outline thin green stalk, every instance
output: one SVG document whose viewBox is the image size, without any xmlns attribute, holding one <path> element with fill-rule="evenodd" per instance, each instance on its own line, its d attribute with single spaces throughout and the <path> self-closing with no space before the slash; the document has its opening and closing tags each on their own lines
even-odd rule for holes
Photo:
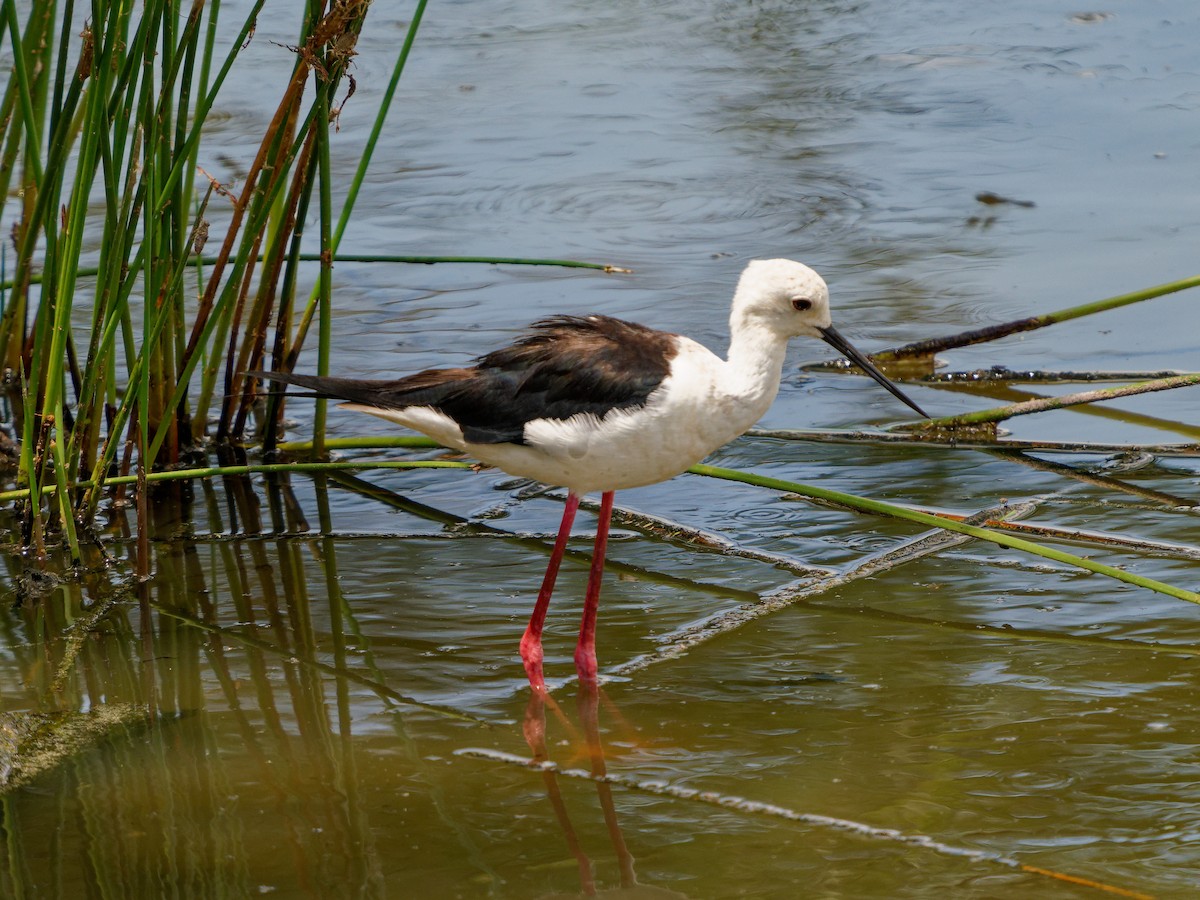
<svg viewBox="0 0 1200 900">
<path fill-rule="evenodd" d="M 221 69 L 208 92 L 198 106 L 194 118 L 194 125 L 183 146 L 191 157 L 195 155 L 204 118 L 211 107 L 238 52 L 247 39 L 265 0 L 257 0 L 244 21 L 241 31 L 233 43 Z M 144 16 L 138 19 L 138 30 L 128 49 L 129 53 L 121 77 L 117 82 L 118 92 L 126 83 L 131 93 L 137 84 L 129 75 L 140 50 L 143 58 L 146 52 L 153 53 L 153 42 L 147 40 L 150 17 Z M 188 156 L 180 155 L 175 160 L 155 195 L 160 200 L 159 206 L 166 202 L 185 169 Z M 142 261 L 146 258 L 143 245 L 124 271 L 122 282 L 130 287 L 141 270 Z M 136 230 L 136 210 L 141 207 L 139 202 L 134 205 L 125 233 L 131 236 Z M 93 268 L 78 268 L 75 276 L 99 274 L 98 270 Z M 126 331 L 127 359 L 133 359 L 131 335 Z M 45 216 L 44 210 L 49 204 L 48 197 L 38 194 L 43 208 L 39 221 Z M 110 27 L 104 38 L 110 42 L 116 39 L 115 29 Z M 119 106 L 111 106 L 109 112 L 114 116 L 121 116 Z M 55 159 L 51 170 L 61 170 L 61 160 Z M 152 123 L 154 116 L 142 116 L 143 124 Z M 120 441 L 119 430 L 117 436 L 110 435 L 110 442 Z M 118 159 L 123 151 L 120 146 L 114 149 Z M 117 103 L 120 93 L 113 92 L 113 103 Z M 141 182 L 137 188 L 139 195 L 145 189 Z M 123 135 L 128 132 L 124 129 L 117 129 L 116 134 Z M 149 167 L 153 161 L 147 157 L 144 164 Z M 38 282 L 41 278 L 31 278 L 27 283 Z M 111 8 L 114 12 L 121 6 L 115 3 Z M 130 161 L 131 171 L 135 163 L 132 155 Z M 127 305 L 121 304 L 127 317 Z M 194 27 L 187 33 L 194 34 Z M 126 289 L 124 297 L 129 297 Z"/>
<path fill-rule="evenodd" d="M 629 274 L 632 270 L 609 264 L 562 259 L 544 258 L 477 256 L 388 255 L 340 253 L 335 251 L 333 257 L 336 262 L 432 264 L 447 263 L 458 263 L 500 265 L 507 264 L 527 266 L 541 266 L 590 269 L 611 273 Z M 316 255 L 306 255 L 301 258 L 310 261 L 319 261 L 320 257 Z"/>
<path fill-rule="evenodd" d="M 34 33 L 35 16 L 31 13 L 30 26 L 31 48 L 14 47 L 15 56 L 14 69 L 20 98 L 25 139 L 23 159 L 27 171 L 23 186 L 25 191 L 23 212 L 18 222 L 16 272 L 14 282 L 14 300 L 0 325 L 0 347 L 9 366 L 15 368 L 18 357 L 26 352 L 25 321 L 28 305 L 27 295 L 34 255 L 40 235 L 44 235 L 44 270 L 53 276 L 57 271 L 57 214 L 66 159 L 72 144 L 70 138 L 75 105 L 81 89 L 80 84 L 73 84 L 66 102 L 70 109 L 61 116 L 49 143 L 49 158 L 42 164 L 40 138 L 44 123 L 47 61 L 42 57 L 41 74 L 32 84 L 27 81 L 28 68 L 23 54 L 37 48 L 44 49 L 44 32 Z M 39 375 L 36 366 L 30 373 L 32 389 L 36 396 L 40 391 Z M 50 16 L 55 4 L 48 4 L 44 7 L 35 7 L 39 16 Z M 7 5 L 10 28 L 15 25 L 15 12 Z M 41 306 L 47 309 L 53 302 L 53 292 L 48 299 L 43 296 Z"/>
<path fill-rule="evenodd" d="M 472 463 L 444 460 L 413 460 L 409 461 L 371 461 L 297 462 L 230 465 L 147 472 L 144 479 L 147 484 L 183 480 L 192 480 L 228 476 L 241 476 L 261 474 L 314 473 L 349 470 L 397 469 L 452 469 L 469 470 L 474 467 Z M 0 503 L 29 499 L 34 494 L 28 487 L 0 492 Z M 135 474 L 108 478 L 103 483 L 109 486 L 138 484 L 139 476 Z M 57 486 L 46 484 L 37 492 L 40 497 L 52 496 L 58 490 Z M 69 489 L 76 490 L 96 487 L 96 482 L 84 481 L 67 485 Z"/>
<path fill-rule="evenodd" d="M 687 469 L 691 473 L 809 497 L 860 511 L 915 522 L 922 525 L 961 533 L 1002 546 L 1039 556 L 1189 602 L 1200 604 L 1200 593 L 1191 591 L 1002 533 L 887 503 L 810 485 L 708 465 L 699 464 Z M 146 482 L 248 474 L 350 470 L 439 468 L 454 469 L 471 469 L 470 463 L 444 460 L 417 461 L 365 461 L 268 464 L 221 466 L 146 474 Z M 0 503 L 30 497 L 30 490 L 0 491 Z M 136 482 L 136 476 L 108 479 L 110 485 Z M 43 490 L 43 495 L 55 489 L 48 484 Z M 76 488 L 91 486 L 79 483 Z"/>
<path fill-rule="evenodd" d="M 304 145 L 295 165 L 291 188 L 279 197 L 280 214 L 278 224 L 273 226 L 273 233 L 260 277 L 260 285 L 247 326 L 247 332 L 235 360 L 232 345 L 227 363 L 226 381 L 231 386 L 223 413 L 233 418 L 230 434 L 240 439 L 250 412 L 250 399 L 242 372 L 263 368 L 262 361 L 273 312 L 276 325 L 275 344 L 286 341 L 286 334 L 280 333 L 290 319 L 295 295 L 296 265 L 294 256 L 298 251 L 313 192 L 318 180 L 317 131 L 310 131 L 304 139 Z"/>
<path fill-rule="evenodd" d="M 67 541 L 73 564 L 78 564 L 83 560 L 74 520 L 72 499 L 68 484 L 67 464 L 63 450 L 63 440 L 57 439 L 52 442 L 52 452 L 54 459 L 54 474 L 57 489 L 56 496 L 59 507 L 59 520 Z"/>
<path fill-rule="evenodd" d="M 43 414 L 49 411 L 53 418 L 55 433 L 52 445 L 55 478 L 58 485 L 59 517 L 70 547 L 73 561 L 78 562 L 82 559 L 75 527 L 71 497 L 66 487 L 69 476 L 65 446 L 68 440 L 67 421 L 63 391 L 66 375 L 63 369 L 70 336 L 71 315 L 75 293 L 77 262 L 81 251 L 92 183 L 94 179 L 97 141 L 93 139 L 85 142 L 81 149 L 67 220 L 67 233 L 61 245 L 57 285 L 55 289 L 54 323 L 47 361 L 45 391 L 42 403 Z M 94 91 L 89 98 L 87 116 L 95 116 L 101 105 L 97 101 L 100 92 Z"/>
<path fill-rule="evenodd" d="M 137 538 L 135 554 L 135 575 L 144 584 L 150 576 L 151 564 L 149 542 L 150 525 L 145 478 L 148 468 L 149 422 L 151 414 L 151 371 L 155 361 L 157 341 L 156 327 L 164 324 L 167 317 L 160 285 L 162 267 L 160 241 L 163 224 L 152 208 L 146 222 L 142 241 L 146 262 L 141 274 L 144 281 L 141 348 L 138 359 L 142 362 L 136 378 L 131 375 L 130 386 L 136 393 L 133 408 L 138 419 L 133 423 L 137 453 L 135 476 L 138 487 L 135 497 L 135 515 L 137 526 Z M 148 197 L 157 197 L 158 153 L 159 134 L 164 124 L 158 118 L 152 91 L 155 71 L 154 40 L 147 41 L 142 61 L 142 88 L 139 106 L 143 140 L 144 176 Z M 157 17 L 148 2 L 144 17 L 153 22 Z"/>
<path fill-rule="evenodd" d="M 196 362 L 190 369 L 186 363 L 179 379 L 179 385 L 190 385 L 196 367 L 202 362 L 199 377 L 199 387 L 194 405 L 194 415 L 197 422 L 208 421 L 214 396 L 217 392 L 221 366 L 224 360 L 222 353 L 218 349 L 226 346 L 232 318 L 232 307 L 226 306 L 214 311 L 212 319 L 201 336 L 200 345 L 202 352 L 195 355 Z"/>
<path fill-rule="evenodd" d="M 427 0 L 418 0 L 414 13 L 373 124 L 343 206 L 336 229 L 329 244 L 322 244 L 323 252 L 328 245 L 330 255 L 336 253 L 365 178 L 366 173 L 409 56 L 424 14 Z M 300 319 L 292 345 L 298 350 L 304 342 L 319 299 L 320 285 L 315 285 L 305 310 Z"/>
<path fill-rule="evenodd" d="M 418 0 L 414 13 L 388 83 L 381 99 L 373 125 L 348 190 L 330 246 L 332 252 L 336 253 L 347 226 L 379 138 L 413 45 L 425 11 L 427 0 Z"/>
<path fill-rule="evenodd" d="M 74 9 L 74 0 L 67 0 L 62 13 L 58 47 L 56 55 L 57 64 L 54 80 L 54 96 L 51 104 L 50 127 L 51 134 L 55 131 L 55 123 L 61 113 L 64 85 L 68 83 L 67 72 L 68 51 L 71 40 L 71 26 Z M 84 32 L 84 41 L 88 40 L 88 31 Z"/>
<path fill-rule="evenodd" d="M 334 263 L 355 263 L 418 264 L 423 265 L 450 264 L 518 265 L 536 267 L 554 267 L 587 269 L 618 274 L 629 274 L 632 270 L 610 264 L 564 259 L 513 257 L 469 256 L 439 256 L 400 254 L 396 255 L 372 254 L 336 253 L 332 256 Z M 213 265 L 219 258 L 211 255 L 190 256 L 188 262 L 190 266 Z M 320 253 L 297 253 L 295 259 L 301 262 L 322 262 Z M 76 274 L 82 277 L 99 275 L 101 269 L 97 267 L 81 267 Z M 40 284 L 43 277 L 39 274 L 31 274 L 28 284 Z M 11 288 L 14 282 L 10 280 L 0 280 L 0 288 Z M 258 262 L 265 258 L 259 257 Z"/>
<path fill-rule="evenodd" d="M 125 426 L 132 411 L 132 401 L 136 384 L 139 377 L 140 355 L 134 350 L 130 324 L 128 297 L 133 285 L 133 279 L 127 279 L 109 315 L 101 341 L 101 346 L 108 347 L 114 344 L 117 330 L 121 329 L 125 347 L 126 358 L 129 362 L 126 387 L 120 403 L 115 403 L 116 412 L 111 423 L 103 446 L 92 468 L 92 481 L 98 483 L 114 460 L 118 448 L 124 439 Z M 80 503 L 89 520 L 94 513 L 99 500 L 98 492 L 89 489 Z M 146 250 L 146 244 L 140 244 L 134 260 L 139 262 Z"/>
<path fill-rule="evenodd" d="M 277 193 L 269 206 L 264 229 L 252 233 L 248 230 L 243 247 L 246 257 L 266 261 L 258 270 L 258 284 L 247 311 L 246 300 L 250 295 L 254 272 L 254 266 L 248 266 L 236 303 L 229 318 L 230 326 L 225 352 L 224 396 L 216 435 L 219 442 L 239 433 L 242 411 L 238 399 L 241 394 L 242 372 L 258 367 L 250 361 L 259 358 L 278 293 L 279 273 L 285 260 L 289 234 L 295 226 L 294 214 L 299 197 L 311 191 L 311 185 L 304 183 L 313 152 L 314 136 L 310 134 L 305 140 L 292 172 L 288 190 Z M 264 243 L 267 252 L 258 255 Z"/>
<path fill-rule="evenodd" d="M 1147 381 L 1125 386 L 1074 393 L 1057 397 L 1041 398 L 955 416 L 942 417 L 911 425 L 901 426 L 902 430 L 919 431 L 937 431 L 960 426 L 972 426 L 995 423 L 1018 416 L 1068 407 L 1200 384 L 1200 372 Z"/>
<path fill-rule="evenodd" d="M 208 4 L 209 11 L 208 26 L 205 39 L 199 78 L 198 94 L 201 98 L 208 97 L 210 93 L 210 82 L 212 63 L 216 45 L 217 28 L 221 4 L 219 0 L 211 0 Z M 191 146 L 191 154 L 183 153 L 186 142 L 186 137 L 183 145 L 177 148 L 178 155 L 187 157 L 190 164 L 187 171 L 195 171 L 196 156 L 198 152 L 198 144 Z"/>
<path fill-rule="evenodd" d="M 927 526 L 963 533 L 979 539 L 1046 558 L 1193 603 L 1200 604 L 1200 593 L 1183 589 L 1057 550 L 1049 548 L 1005 534 L 920 512 L 891 504 L 818 487 L 719 467 L 700 464 L 687 469 L 690 473 L 796 494 L 822 500 L 864 512 L 911 521 Z"/>
<path fill-rule="evenodd" d="M 328 139 L 331 98 L 353 54 L 353 48 L 366 11 L 366 6 L 331 10 L 327 16 L 317 19 L 324 9 L 315 2 L 309 9 L 310 16 L 302 35 L 305 52 L 298 55 L 296 72 L 281 110 L 288 109 L 290 117 L 295 117 L 301 99 L 291 89 L 304 82 L 311 70 L 317 74 L 316 97 L 303 126 L 295 131 L 304 137 L 304 154 L 312 151 L 312 140 Z M 218 438 L 238 436 L 245 419 L 242 388 L 244 364 L 237 370 L 233 369 L 235 344 L 242 319 L 240 297 L 231 321 L 231 334 L 226 377 L 226 399 L 217 433 Z M 261 342 L 265 320 L 258 316 L 248 322 L 241 360 L 257 358 L 257 349 Z M 269 189 L 274 190 L 287 167 L 275 164 L 276 180 Z M 331 266 L 327 242 L 323 247 L 323 267 Z M 294 145 L 286 149 L 290 165 L 296 149 Z M 255 305 L 258 312 L 266 312 L 265 304 Z M 327 224 L 332 215 L 326 214 L 323 219 Z M 277 279 L 272 277 L 272 291 Z"/>
<path fill-rule="evenodd" d="M 254 4 L 248 12 L 238 33 L 232 41 L 223 63 L 207 93 L 203 95 L 193 114 L 193 125 L 182 148 L 179 149 L 171 169 L 164 178 L 160 189 L 164 195 L 156 198 L 156 206 L 161 205 L 167 193 L 173 190 L 177 182 L 182 178 L 185 171 L 192 171 L 188 165 L 197 150 L 203 127 L 206 123 L 208 115 L 230 70 L 240 51 L 249 40 L 257 24 L 258 16 L 266 0 L 254 0 Z"/>
<path fill-rule="evenodd" d="M 91 480 L 82 485 L 90 490 L 85 502 L 89 512 L 94 511 L 99 494 L 93 488 L 104 483 L 103 475 L 112 461 L 131 413 L 144 402 L 148 402 L 150 355 L 159 342 L 170 317 L 162 313 L 151 315 L 146 311 L 142 347 L 136 355 L 129 371 L 128 384 L 110 428 L 104 451 L 93 469 Z M 167 428 L 163 420 L 152 443 L 148 436 L 142 447 L 147 459 L 146 467 L 151 465 L 157 450 L 166 436 Z M 179 290 L 188 267 L 187 258 L 181 258 L 175 262 L 175 268 L 164 291 Z M 187 386 L 182 378 L 176 388 L 177 393 Z M 174 410 L 176 403 L 167 404 L 166 410 Z M 115 328 L 118 323 L 114 318 L 109 327 Z M 143 415 L 136 424 L 141 430 Z M 144 241 L 142 249 L 148 246 Z"/>
<path fill-rule="evenodd" d="M 330 116 L 329 93 L 324 91 L 318 101 L 317 138 L 318 173 L 320 193 L 320 212 L 319 216 L 321 260 L 320 273 L 317 285 L 320 305 L 320 317 L 318 347 L 318 374 L 327 375 L 329 371 L 332 313 L 332 256 L 335 246 L 332 240 L 332 200 L 329 137 Z M 325 453 L 327 400 L 320 399 L 316 402 L 313 430 L 314 449 L 320 456 Z"/>
<path fill-rule="evenodd" d="M 299 260 L 312 193 L 312 187 L 316 180 L 316 170 L 319 160 L 314 153 L 296 211 L 296 227 L 292 230 L 290 250 L 284 271 L 276 317 L 274 339 L 269 363 L 263 362 L 262 368 L 278 369 L 287 357 L 292 320 L 294 316 L 300 265 Z M 277 441 L 277 431 L 280 426 L 279 405 L 282 400 L 282 391 L 276 387 L 268 394 L 262 441 L 264 452 L 274 451 Z M 234 433 L 244 434 L 245 416 L 249 411 L 249 403 L 243 402 L 242 417 Z"/>
<path fill-rule="evenodd" d="M 1079 305 L 1036 317 L 1048 325 L 1070 320 L 1144 301 L 1195 287 L 1200 286 L 1200 275 L 1197 275 L 1101 300 Z"/>
<path fill-rule="evenodd" d="M 22 539 L 26 546 L 33 544 L 33 532 L 41 528 L 40 506 L 42 491 L 39 468 L 35 457 L 36 439 L 33 435 L 34 424 L 37 418 L 33 398 L 30 391 L 23 367 L 19 372 L 24 428 L 20 447 L 18 483 L 23 483 L 29 486 L 23 499 L 29 499 L 25 517 L 26 531 Z"/>
<path fill-rule="evenodd" d="M 141 189 L 132 189 L 132 177 L 140 156 L 135 153 L 130 160 L 124 183 L 127 187 L 122 195 L 118 181 L 118 161 L 113 153 L 111 137 L 107 129 L 100 129 L 101 170 L 105 187 L 106 216 L 101 242 L 99 274 L 95 288 L 90 339 L 77 424 L 71 435 L 70 471 L 80 478 L 95 464 L 99 440 L 102 404 L 116 392 L 116 330 L 128 321 L 128 298 L 134 279 L 126 277 L 131 245 L 135 238 L 134 229 L 123 224 L 133 219 L 133 209 L 140 209 Z M 131 329 L 125 329 L 128 340 L 126 360 L 134 359 Z M 100 89 L 105 91 L 107 67 L 101 67 L 97 73 Z M 140 243 L 132 261 L 139 267 L 143 247 Z"/>
<path fill-rule="evenodd" d="M 97 169 L 98 139 L 84 141 L 80 148 L 75 182 L 72 187 L 64 237 L 60 244 L 60 263 L 55 290 L 54 326 L 48 359 L 51 375 L 47 380 L 44 406 L 52 411 L 61 405 L 63 381 L 61 367 L 70 330 L 71 314 L 78 274 L 77 262 L 82 248 L 91 191 Z M 104 115 L 99 91 L 91 91 L 84 112 L 85 120 L 95 127 L 87 129 L 97 134 L 101 126 L 96 117 Z"/>
<path fill-rule="evenodd" d="M 179 55 L 182 59 L 178 78 L 179 88 L 171 157 L 172 161 L 180 156 L 187 139 L 190 106 L 193 90 L 193 77 L 199 41 L 199 29 L 204 7 L 204 0 L 193 0 L 188 22 L 180 39 L 180 50 Z M 179 255 L 188 255 L 182 244 L 188 240 L 186 214 L 189 206 L 188 197 L 192 191 L 193 179 L 181 179 L 173 191 L 175 198 L 175 213 L 177 217 L 175 238 L 177 242 Z"/>
<path fill-rule="evenodd" d="M 1200 443 L 1159 444 L 1107 443 L 1082 441 L 1057 441 L 1023 440 L 1010 438 L 998 439 L 975 434 L 948 434 L 927 436 L 918 434 L 862 430 L 770 429 L 755 428 L 746 433 L 752 437 L 796 441 L 832 443 L 860 443 L 886 445 L 913 444 L 960 450 L 992 450 L 1076 454 L 1116 454 L 1140 451 L 1162 456 L 1200 456 Z"/>
<path fill-rule="evenodd" d="M 1054 312 L 1020 319 L 1001 324 L 948 336 L 920 341 L 872 354 L 875 360 L 884 362 L 915 357 L 923 357 L 947 350 L 990 341 L 1013 334 L 1039 329 L 1051 325 L 1140 302 L 1195 287 L 1200 286 L 1200 275 L 1100 300 L 1071 307 Z"/>
<path fill-rule="evenodd" d="M 34 184 L 35 200 L 23 220 L 19 243 L 16 288 L 23 302 L 13 306 L 5 317 L 0 336 L 11 360 L 14 345 L 21 342 L 15 330 L 15 316 L 24 306 L 25 289 L 33 282 L 29 275 L 39 235 L 44 233 L 46 242 L 44 264 L 46 276 L 73 284 L 82 235 L 68 230 L 69 242 L 65 249 L 60 248 L 57 218 L 65 162 L 73 144 L 71 136 L 80 130 L 80 123 L 87 115 L 87 105 L 80 110 L 78 103 L 89 68 L 81 60 L 56 116 L 49 146 L 48 170 L 51 174 L 49 182 L 39 178 Z M 55 298 L 65 296 L 59 283 L 57 289 L 43 293 L 40 313 L 58 316 Z M 91 168 L 81 171 L 88 160 L 81 160 L 76 176 L 76 192 L 83 186 L 90 186 L 93 175 Z M 41 393 L 40 370 L 49 360 L 61 357 L 43 357 L 33 376 L 34 392 Z M 73 193 L 70 202 L 72 209 L 71 225 L 80 230 L 77 195 Z M 27 164 L 31 161 L 41 167 L 41 160 L 34 155 L 39 150 L 26 146 Z M 59 353 L 66 348 L 65 337 Z M 59 258 L 65 252 L 65 261 Z M 44 84 L 38 95 L 45 91 Z M 36 127 L 40 131 L 40 120 Z"/>
<path fill-rule="evenodd" d="M 25 137 L 27 152 L 26 157 L 33 168 L 33 181 L 39 185 L 43 180 L 43 171 L 41 161 L 41 137 L 39 131 L 40 118 L 35 114 L 32 86 L 30 80 L 23 37 L 20 30 L 15 3 L 11 0 L 4 0 L 3 7 L 13 52 L 13 72 L 19 101 L 22 111 L 22 122 L 25 129 Z"/>
<path fill-rule="evenodd" d="M 10 180 L 16 168 L 15 162 L 20 151 L 23 128 L 14 113 L 16 108 L 18 86 L 16 80 L 9 78 L 6 83 L 0 106 L 0 124 L 4 133 L 3 151 L 0 155 L 0 197 L 8 197 Z M 0 12 L 0 16 L 6 24 L 8 18 L 7 9 Z M 14 0 L 4 0 L 6 7 Z"/>
<path fill-rule="evenodd" d="M 185 358 L 172 404 L 177 404 L 188 383 L 200 357 L 196 350 L 210 342 L 213 331 L 218 327 L 220 315 L 232 307 L 249 262 L 246 256 L 238 256 L 234 261 L 224 290 L 211 306 L 211 315 L 196 320 L 192 339 L 189 343 L 189 352 Z M 256 209 L 247 217 L 246 234 L 253 235 L 259 233 L 264 226 L 268 209 L 288 181 L 278 176 L 263 195 L 258 198 Z M 275 163 L 277 172 L 285 172 L 290 169 L 304 142 L 294 140 L 285 156 Z M 311 128 L 316 111 L 315 106 L 310 109 L 296 130 L 299 135 L 305 133 Z M 207 412 L 198 408 L 198 416 Z"/>
<path fill-rule="evenodd" d="M 307 80 L 308 66 L 300 66 L 298 57 L 297 68 L 283 94 L 256 155 L 245 176 L 242 190 L 234 204 L 230 222 L 205 290 L 199 300 L 183 361 L 184 368 L 193 367 L 206 331 L 210 327 L 215 313 L 233 297 L 244 296 L 244 271 L 257 257 L 248 255 L 258 242 L 269 217 L 275 189 L 286 182 L 285 175 L 292 163 L 298 144 L 294 136 L 307 130 L 308 121 L 297 131 L 294 120 Z M 233 254 L 241 234 L 241 252 Z M 226 273 L 232 255 L 233 261 L 232 272 Z M 260 181 L 264 176 L 268 179 L 266 188 Z M 237 327 L 236 314 L 232 326 Z"/>
<path fill-rule="evenodd" d="M 58 245 L 57 262 L 57 281 L 51 296 L 52 306 L 44 304 L 40 316 L 53 318 L 47 354 L 44 359 L 44 391 L 41 401 L 42 415 L 49 415 L 55 431 L 50 447 L 54 462 L 54 475 L 60 489 L 58 494 L 59 516 L 75 562 L 81 558 L 74 522 L 70 493 L 65 488 L 69 477 L 64 449 L 67 442 L 66 415 L 63 391 L 67 375 L 64 369 L 67 354 L 76 281 L 77 261 L 81 252 L 91 189 L 96 170 L 97 138 L 98 128 L 85 129 L 91 137 L 80 146 L 74 182 L 64 223 L 64 234 Z M 90 91 L 82 112 L 84 120 L 94 122 L 102 110 L 100 91 Z M 73 104 L 75 84 L 67 100 Z M 65 114 L 59 124 L 67 120 Z"/>
<path fill-rule="evenodd" d="M 213 332 L 228 314 L 227 326 L 230 330 L 229 348 L 234 348 L 242 309 L 264 230 L 267 226 L 275 199 L 288 182 L 285 177 L 305 142 L 293 139 L 293 135 L 307 133 L 316 110 L 311 108 L 298 129 L 293 125 L 294 106 L 301 100 L 297 89 L 305 83 L 292 80 L 272 120 L 270 133 L 261 145 L 241 194 L 235 204 L 231 224 L 200 301 L 178 379 L 179 383 L 173 403 L 178 403 L 200 357 L 200 350 L 207 345 Z M 229 381 L 232 377 L 232 349 L 225 355 L 227 380 L 223 396 L 231 393 Z M 222 410 L 220 429 L 222 435 L 229 425 L 226 405 Z M 258 180 L 266 167 L 270 167 L 270 178 L 265 188 Z M 241 251 L 234 256 L 233 247 L 241 232 Z M 207 410 L 198 407 L 197 416 L 206 418 Z M 212 385 L 205 385 L 206 390 L 212 392 Z"/>
<path fill-rule="evenodd" d="M 115 121 L 119 116 L 128 115 L 132 120 L 132 110 L 128 102 L 130 97 L 136 94 L 138 81 L 137 75 L 142 69 L 147 42 L 153 45 L 156 19 L 144 5 L 138 4 L 136 16 L 132 15 L 133 5 L 124 7 L 125 16 L 122 20 L 126 26 L 119 34 L 115 33 L 106 36 L 106 46 L 102 57 L 120 63 L 113 82 L 114 88 L 109 98 L 109 114 Z M 135 26 L 131 35 L 128 29 L 130 25 Z M 126 129 L 118 129 L 117 134 L 125 133 Z"/>
</svg>

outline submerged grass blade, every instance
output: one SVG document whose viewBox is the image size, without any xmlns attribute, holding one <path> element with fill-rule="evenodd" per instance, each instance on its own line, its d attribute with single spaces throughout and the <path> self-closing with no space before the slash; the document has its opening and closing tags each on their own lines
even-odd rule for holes
<svg viewBox="0 0 1200 900">
<path fill-rule="evenodd" d="M 470 463 L 442 460 L 415 460 L 411 461 L 358 461 L 299 463 L 293 462 L 216 466 L 152 472 L 145 474 L 146 483 L 156 483 L 181 480 L 192 480 L 226 476 L 241 476 L 259 474 L 316 473 L 348 470 L 393 469 L 473 469 Z M 31 495 L 30 489 L 15 489 L 0 492 L 0 503 L 28 499 Z M 138 475 L 124 475 L 105 479 L 105 484 L 114 486 L 138 484 Z M 57 489 L 55 485 L 44 485 L 39 494 L 43 497 L 54 494 Z M 81 482 L 68 486 L 74 490 L 91 487 L 91 482 Z"/>
<path fill-rule="evenodd" d="M 927 526 L 943 528 L 1003 546 L 1056 561 L 1192 603 L 1200 604 L 1200 593 L 1127 572 L 1123 570 L 1005 534 L 879 501 L 800 483 L 702 464 L 691 467 L 688 471 L 695 474 L 753 485 L 779 491 L 799 494 L 864 512 L 911 521 Z"/>
<path fill-rule="evenodd" d="M 562 766 L 549 760 L 533 759 L 490 748 L 465 747 L 455 751 L 456 756 L 515 766 L 546 774 L 605 785 L 616 785 L 632 791 L 730 810 L 746 816 L 776 818 L 810 827 L 850 834 L 861 839 L 894 843 L 981 864 L 995 865 L 1136 900 L 1155 900 L 1149 894 L 1092 879 L 1028 865 L 1001 854 L 972 847 L 949 844 L 919 833 L 909 833 L 828 815 L 806 812 L 740 796 L 656 780 L 648 780 L 622 773 L 590 771 Z"/>
<path fill-rule="evenodd" d="M 756 428 L 746 433 L 751 437 L 790 441 L 807 441 L 824 443 L 855 444 L 859 443 L 884 445 L 903 444 L 919 444 L 947 449 L 1013 451 L 1073 454 L 1120 454 L 1132 452 L 1143 452 L 1158 456 L 1200 457 L 1200 443 L 1157 444 L 1106 443 L 1086 441 L 1057 441 L 986 437 L 980 434 L 962 435 L 928 435 L 900 432 L 803 429 L 768 429 Z"/>
<path fill-rule="evenodd" d="M 1200 373 L 1190 373 L 1125 386 L 1074 393 L 1062 396 L 1036 399 L 956 416 L 942 417 L 899 427 L 903 429 L 918 432 L 937 432 L 958 427 L 992 424 L 1018 416 L 1115 399 L 1147 393 L 1168 390 L 1200 384 Z"/>
</svg>

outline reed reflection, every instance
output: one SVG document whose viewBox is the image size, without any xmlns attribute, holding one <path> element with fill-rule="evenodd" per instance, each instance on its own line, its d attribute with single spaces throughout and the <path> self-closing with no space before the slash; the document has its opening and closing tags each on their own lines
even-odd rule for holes
<svg viewBox="0 0 1200 900">
<path fill-rule="evenodd" d="M 130 523 L 118 507 L 109 522 L 116 553 L 79 578 L 30 575 L 14 556 L 7 556 L 16 605 L 5 620 L 8 646 L 23 650 L 4 665 L 24 689 L 7 697 L 25 711 L 5 719 L 4 767 L 14 775 L 0 780 L 5 809 L 0 824 L 7 852 L 0 855 L 0 883 L 37 895 L 157 896 L 165 883 L 178 895 L 243 896 L 287 887 L 311 896 L 378 896 L 384 894 L 381 860 L 362 806 L 348 680 L 348 617 L 337 584 L 336 552 L 331 537 L 299 540 L 292 536 L 309 528 L 286 481 L 268 485 L 265 508 L 247 479 L 227 479 L 224 485 L 203 485 L 210 535 L 197 538 L 191 485 L 174 485 L 151 509 L 154 579 L 132 579 Z M 265 510 L 277 539 L 262 538 Z M 227 520 L 241 533 L 230 540 Z"/>
</svg>

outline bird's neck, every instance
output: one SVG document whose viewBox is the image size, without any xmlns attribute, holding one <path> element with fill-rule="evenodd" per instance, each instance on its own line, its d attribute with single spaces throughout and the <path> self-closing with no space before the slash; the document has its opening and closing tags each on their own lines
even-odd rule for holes
<svg viewBox="0 0 1200 900">
<path fill-rule="evenodd" d="M 726 387 L 733 394 L 741 399 L 747 406 L 747 416 L 754 415 L 751 424 L 764 414 L 773 401 L 778 390 L 788 339 L 767 326 L 748 317 L 735 316 L 731 320 L 731 337 L 727 360 Z"/>
</svg>

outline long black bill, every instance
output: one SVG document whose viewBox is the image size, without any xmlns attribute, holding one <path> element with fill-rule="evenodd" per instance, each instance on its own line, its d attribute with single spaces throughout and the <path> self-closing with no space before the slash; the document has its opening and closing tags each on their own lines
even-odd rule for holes
<svg viewBox="0 0 1200 900">
<path fill-rule="evenodd" d="M 931 418 L 926 412 L 904 394 L 870 361 L 868 357 L 859 351 L 832 326 L 819 329 L 823 340 L 843 354 L 846 358 L 863 370 L 879 384 L 911 408 L 925 418 Z"/>
</svg>

